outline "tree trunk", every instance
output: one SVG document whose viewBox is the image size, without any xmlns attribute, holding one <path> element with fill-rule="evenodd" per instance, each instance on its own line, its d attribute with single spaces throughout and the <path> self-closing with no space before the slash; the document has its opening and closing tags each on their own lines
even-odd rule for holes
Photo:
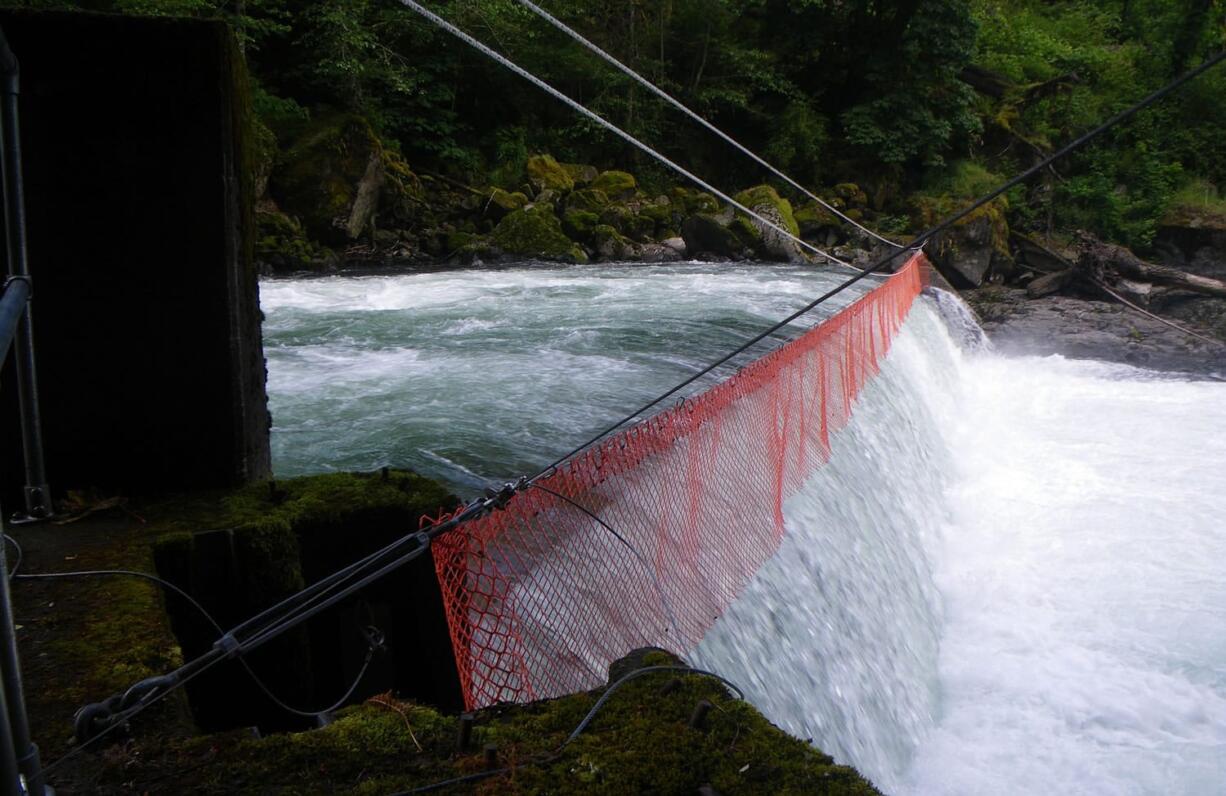
<svg viewBox="0 0 1226 796">
<path fill-rule="evenodd" d="M 1078 267 L 1095 279 L 1113 284 L 1121 277 L 1152 283 L 1226 299 L 1226 282 L 1143 261 L 1123 247 L 1099 241 L 1088 239 L 1079 258 Z"/>
</svg>

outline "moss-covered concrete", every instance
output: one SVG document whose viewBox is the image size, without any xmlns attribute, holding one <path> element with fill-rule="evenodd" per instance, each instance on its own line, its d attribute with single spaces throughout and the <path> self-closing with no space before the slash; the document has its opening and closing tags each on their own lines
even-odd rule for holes
<svg viewBox="0 0 1226 796">
<path fill-rule="evenodd" d="M 342 712 L 335 722 L 324 729 L 257 740 L 234 735 L 174 741 L 106 759 L 98 784 L 103 791 L 127 786 L 140 792 L 173 775 L 177 793 L 224 793 L 242 791 L 283 794 L 316 793 L 387 794 L 484 771 L 484 748 L 494 746 L 498 767 L 512 770 L 452 790 L 490 794 L 624 794 L 629 793 L 694 794 L 705 784 L 722 794 L 878 794 L 877 790 L 850 767 L 837 765 L 819 750 L 784 733 L 712 678 L 662 671 L 626 682 L 607 702 L 584 733 L 562 751 L 557 751 L 601 695 L 603 689 L 523 706 L 503 706 L 478 712 L 469 747 L 457 750 L 458 718 L 384 695 Z M 696 704 L 704 699 L 713 705 L 702 728 L 687 726 Z M 668 653 L 648 652 L 633 666 L 675 663 Z"/>
</svg>

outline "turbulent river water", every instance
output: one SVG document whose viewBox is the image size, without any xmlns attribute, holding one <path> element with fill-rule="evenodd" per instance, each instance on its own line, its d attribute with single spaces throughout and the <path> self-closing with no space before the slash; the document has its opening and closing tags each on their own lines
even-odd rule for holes
<svg viewBox="0 0 1226 796">
<path fill-rule="evenodd" d="M 1226 384 L 1172 379 L 1122 366 L 1050 357 L 1007 358 L 962 344 L 974 331 L 946 300 L 918 302 L 877 378 L 861 394 L 852 423 L 834 439 L 835 455 L 787 504 L 785 542 L 691 656 L 736 681 L 772 720 L 864 772 L 889 794 L 1065 793 L 1226 794 Z M 262 283 L 275 467 L 279 475 L 404 465 L 446 480 L 462 495 L 490 482 L 531 472 L 833 283 L 833 274 L 780 266 L 656 266 L 544 267 L 275 281 Z"/>
</svg>

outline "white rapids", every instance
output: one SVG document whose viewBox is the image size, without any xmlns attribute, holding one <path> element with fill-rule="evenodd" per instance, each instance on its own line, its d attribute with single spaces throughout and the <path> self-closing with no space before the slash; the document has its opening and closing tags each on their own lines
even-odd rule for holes
<svg viewBox="0 0 1226 796">
<path fill-rule="evenodd" d="M 774 722 L 857 768 L 890 794 L 1226 794 L 1226 384 L 1172 379 L 1123 366 L 1050 357 L 1004 358 L 981 346 L 963 347 L 976 331 L 946 296 L 918 302 L 878 375 L 862 392 L 851 423 L 834 439 L 835 456 L 788 503 L 786 540 L 690 657 L 736 681 Z M 398 463 L 432 473 L 462 490 L 538 467 L 637 403 L 830 284 L 832 277 L 796 268 L 683 265 L 654 268 L 530 268 L 263 283 L 276 463 L 280 475 Z"/>
</svg>

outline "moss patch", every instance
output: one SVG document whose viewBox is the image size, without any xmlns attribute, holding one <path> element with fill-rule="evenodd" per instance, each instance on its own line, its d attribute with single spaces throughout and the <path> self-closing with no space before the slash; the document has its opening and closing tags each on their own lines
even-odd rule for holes
<svg viewBox="0 0 1226 796">
<path fill-rule="evenodd" d="M 559 754 L 556 750 L 597 701 L 602 689 L 524 706 L 503 706 L 478 713 L 469 748 L 455 752 L 459 720 L 420 706 L 383 697 L 342 712 L 333 724 L 320 730 L 255 740 L 233 736 L 174 741 L 146 750 L 135 768 L 130 760 L 109 760 L 102 773 L 102 783 L 123 783 L 140 791 L 175 770 L 179 793 L 217 793 L 256 789 L 269 793 L 337 792 L 379 795 L 483 771 L 482 750 L 488 744 L 496 745 L 499 764 L 513 770 L 467 786 L 469 792 L 496 794 L 563 793 L 623 794 L 632 793 L 692 794 L 707 783 L 720 793 L 878 794 L 853 768 L 837 765 L 821 751 L 780 731 L 749 705 L 735 699 L 713 678 L 658 671 L 625 683 L 611 698 L 582 735 Z M 700 699 L 713 704 L 704 729 L 689 728 L 688 720 Z M 661 665 L 675 660 L 663 653 L 650 653 L 642 658 L 643 665 Z"/>
</svg>

